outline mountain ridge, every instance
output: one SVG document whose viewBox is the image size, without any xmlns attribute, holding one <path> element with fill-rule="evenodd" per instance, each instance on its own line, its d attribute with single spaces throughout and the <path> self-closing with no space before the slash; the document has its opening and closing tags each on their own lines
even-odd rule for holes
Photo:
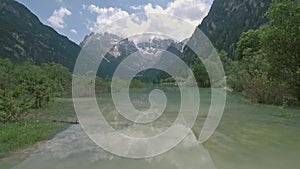
<svg viewBox="0 0 300 169">
<path fill-rule="evenodd" d="M 8 58 L 15 62 L 24 62 L 22 61 L 30 60 L 40 64 L 42 63 L 53 62 L 64 65 L 70 70 L 72 70 L 75 64 L 78 55 L 81 49 L 76 43 L 70 40 L 65 36 L 60 34 L 49 26 L 45 25 L 39 20 L 37 16 L 32 13 L 26 6 L 14 0 L 4 1 L 6 0 L 0 0 L 0 36 L 0 47 L 2 48 L 0 51 L 0 58 Z"/>
<path fill-rule="evenodd" d="M 236 45 L 242 33 L 247 31 L 250 29 L 256 29 L 262 26 L 269 21 L 265 18 L 265 13 L 270 6 L 271 0 L 259 1 L 261 0 L 230 0 L 226 1 L 218 0 L 214 0 L 214 1 L 208 14 L 203 20 L 197 27 L 209 38 L 211 42 L 219 52 L 223 50 L 228 53 L 228 56 L 233 59 L 235 57 Z M 192 55 L 193 52 L 186 47 L 185 52 L 186 56 Z"/>
<path fill-rule="evenodd" d="M 174 54 L 179 57 L 182 57 L 182 50 L 185 42 L 175 42 L 174 40 L 161 38 L 157 37 L 147 36 L 142 37 L 143 40 L 135 41 L 135 39 L 122 38 L 117 35 L 105 32 L 106 33 L 92 33 L 86 36 L 82 42 L 80 43 L 81 47 L 85 48 L 86 47 L 92 49 L 90 50 L 99 48 L 101 44 L 109 44 L 113 47 L 103 56 L 103 59 L 99 67 L 97 75 L 103 78 L 112 77 L 114 72 L 120 63 L 129 56 L 134 53 L 139 52 L 140 53 L 135 56 L 139 56 L 143 62 L 136 61 L 132 63 L 132 66 L 137 65 L 143 67 L 144 62 L 151 63 L 155 64 L 155 63 L 160 61 L 164 54 L 164 51 L 168 51 Z M 142 74 L 146 76 L 151 76 L 155 75 L 158 71 L 144 71 Z"/>
</svg>

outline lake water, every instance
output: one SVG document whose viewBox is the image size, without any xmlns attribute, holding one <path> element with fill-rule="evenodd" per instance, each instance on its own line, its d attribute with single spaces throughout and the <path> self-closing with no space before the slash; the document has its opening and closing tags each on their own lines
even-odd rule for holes
<svg viewBox="0 0 300 169">
<path fill-rule="evenodd" d="M 70 127 L 42 145 L 26 160 L 13 169 L 69 169 L 80 169 L 85 168 L 98 169 L 114 169 L 118 168 L 133 169 L 151 168 L 156 169 L 160 168 L 165 169 L 192 169 L 196 168 L 217 169 L 298 169 L 300 165 L 300 111 L 299 107 L 288 108 L 282 109 L 276 106 L 260 105 L 255 105 L 245 102 L 239 94 L 231 93 L 228 94 L 225 110 L 220 124 L 213 136 L 204 145 L 200 144 L 197 140 L 206 117 L 210 104 L 210 90 L 206 89 L 199 89 L 201 98 L 199 114 L 194 126 L 186 138 L 177 146 L 173 149 L 165 153 L 153 158 L 141 159 L 132 159 L 120 157 L 107 152 L 100 148 L 93 142 L 89 138 L 79 125 L 74 125 Z M 134 136 L 138 135 L 146 129 L 150 129 L 149 136 L 157 134 L 157 129 L 164 130 L 172 125 L 176 118 L 180 107 L 180 92 L 174 88 L 163 88 L 166 94 L 168 101 L 166 109 L 162 116 L 149 126 L 145 125 L 137 125 L 127 120 L 122 116 L 117 114 L 113 103 L 109 94 L 103 94 L 99 96 L 98 103 L 106 119 L 112 127 L 121 132 Z M 137 109 L 142 110 L 149 108 L 148 97 L 150 89 L 136 89 L 131 91 L 131 97 L 133 104 Z M 136 130 L 126 130 L 133 127 Z M 125 131 L 136 131 L 130 133 Z"/>
</svg>

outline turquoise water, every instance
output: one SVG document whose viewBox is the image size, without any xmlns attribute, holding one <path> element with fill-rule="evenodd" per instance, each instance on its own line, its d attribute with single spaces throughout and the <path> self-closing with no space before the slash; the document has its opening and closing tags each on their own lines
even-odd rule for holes
<svg viewBox="0 0 300 169">
<path fill-rule="evenodd" d="M 258 105 L 248 104 L 242 101 L 241 97 L 230 94 L 228 98 L 223 118 L 215 134 L 205 146 L 209 151 L 217 167 L 221 169 L 230 169 L 235 168 L 252 169 L 256 168 L 267 169 L 285 169 L 283 168 L 295 169 L 299 168 L 300 164 L 299 158 L 300 156 L 300 111 L 299 107 L 282 109 L 276 106 Z"/>
<path fill-rule="evenodd" d="M 298 169 L 300 165 L 300 111 L 299 107 L 285 108 L 283 109 L 276 106 L 262 105 L 258 105 L 247 103 L 239 94 L 233 93 L 228 94 L 225 110 L 221 121 L 215 133 L 204 145 L 200 144 L 197 140 L 206 117 L 210 104 L 210 90 L 206 89 L 199 89 L 200 93 L 200 108 L 198 117 L 191 132 L 185 140 L 174 149 L 154 158 L 136 160 L 119 157 L 105 151 L 94 144 L 83 131 L 79 125 L 75 125 L 71 127 L 43 145 L 25 161 L 15 168 L 17 169 L 54 168 L 70 168 L 74 169 L 87 168 L 99 168 L 103 169 L 124 168 L 132 169 L 149 168 L 161 168 L 166 169 L 170 168 L 187 169 L 191 168 L 232 169 Z M 165 91 L 168 101 L 166 109 L 162 116 L 149 126 L 145 125 L 141 125 L 134 129 L 155 128 L 159 128 L 163 130 L 171 126 L 178 114 L 178 110 L 180 106 L 180 94 L 178 90 L 174 88 L 161 88 Z M 114 105 L 109 94 L 102 94 L 98 96 L 98 104 L 108 122 L 117 130 L 121 132 L 136 125 L 123 117 L 116 112 Z M 137 109 L 142 110 L 149 108 L 148 97 L 149 89 L 136 89 L 131 91 L 130 96 L 133 104 Z M 140 131 L 138 131 L 126 134 L 134 136 Z"/>
</svg>

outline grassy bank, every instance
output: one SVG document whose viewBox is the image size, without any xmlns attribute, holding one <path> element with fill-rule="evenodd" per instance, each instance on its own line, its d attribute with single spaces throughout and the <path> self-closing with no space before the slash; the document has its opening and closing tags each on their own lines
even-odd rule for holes
<svg viewBox="0 0 300 169">
<path fill-rule="evenodd" d="M 66 128 L 68 126 L 65 124 L 59 123 L 55 123 L 39 122 L 39 120 L 31 119 L 27 119 L 19 123 L 11 123 L 3 125 L 1 125 L 0 130 L 1 130 L 0 135 L 0 158 L 5 156 L 12 151 L 13 151 L 19 148 L 25 148 L 34 144 L 37 142 L 49 139 L 55 134 L 60 131 Z"/>
<path fill-rule="evenodd" d="M 23 118 L 20 122 L 8 123 L 0 125 L 0 159 L 9 156 L 13 152 L 19 149 L 23 149 L 31 146 L 38 142 L 50 139 L 57 133 L 67 128 L 71 124 L 57 122 L 53 122 L 53 120 L 58 120 L 71 121 L 76 119 L 76 115 L 73 109 L 72 100 L 70 99 L 55 99 L 50 105 L 44 108 L 35 110 L 31 110 L 26 113 Z"/>
</svg>

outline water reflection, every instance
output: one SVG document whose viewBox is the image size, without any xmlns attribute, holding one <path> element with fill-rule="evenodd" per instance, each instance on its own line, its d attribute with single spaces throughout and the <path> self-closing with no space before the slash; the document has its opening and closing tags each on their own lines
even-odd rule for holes
<svg viewBox="0 0 300 169">
<path fill-rule="evenodd" d="M 79 125 L 73 125 L 63 132 L 60 133 L 51 140 L 40 146 L 38 150 L 22 163 L 13 169 L 66 169 L 70 168 L 75 169 L 81 169 L 85 168 L 94 169 L 114 169 L 118 168 L 131 169 L 143 168 L 148 169 L 156 169 L 160 168 L 167 169 L 211 169 L 216 169 L 208 151 L 199 143 L 192 132 L 177 146 L 173 149 L 163 154 L 153 158 L 139 159 L 130 159 L 116 156 L 103 150 L 92 142 Z"/>
</svg>

